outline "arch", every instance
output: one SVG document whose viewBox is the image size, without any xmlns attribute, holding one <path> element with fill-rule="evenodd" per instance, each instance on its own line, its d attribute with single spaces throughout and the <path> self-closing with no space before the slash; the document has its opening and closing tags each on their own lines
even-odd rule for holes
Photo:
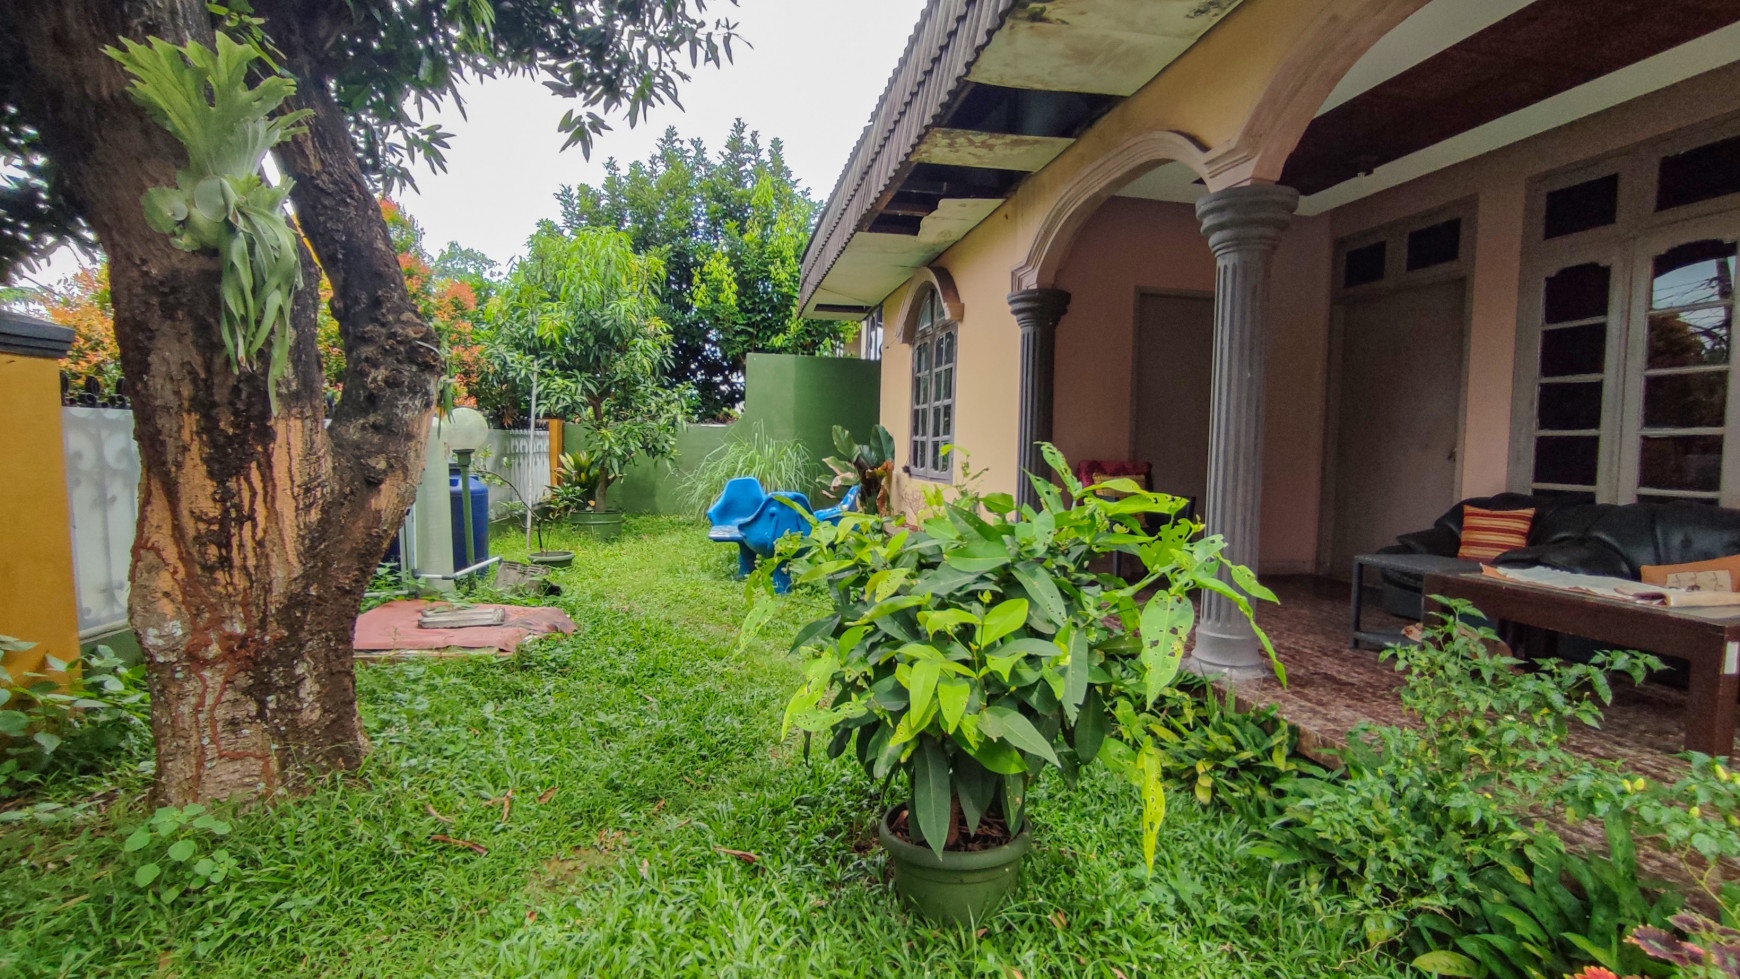
<svg viewBox="0 0 1740 979">
<path fill-rule="evenodd" d="M 1253 106 L 1238 134 L 1206 155 L 1202 171 L 1211 192 L 1248 183 L 1275 183 L 1280 179 L 1284 165 L 1317 113 L 1342 79 L 1372 46 L 1431 0 L 1332 0 L 1276 69 Z"/>
<path fill-rule="evenodd" d="M 964 319 L 964 307 L 952 277 L 946 269 L 940 266 L 926 266 L 915 269 L 908 281 L 909 285 L 895 321 L 895 335 L 899 343 L 912 344 L 915 335 L 916 323 L 922 299 L 928 286 L 936 291 L 947 320 L 958 323 Z"/>
<path fill-rule="evenodd" d="M 1187 134 L 1162 130 L 1137 133 L 1075 175 L 1053 202 L 1036 231 L 1024 261 L 1012 269 L 1011 292 L 1051 286 L 1080 229 L 1104 201 L 1141 174 L 1164 162 L 1182 162 L 1207 180 L 1204 147 Z"/>
</svg>

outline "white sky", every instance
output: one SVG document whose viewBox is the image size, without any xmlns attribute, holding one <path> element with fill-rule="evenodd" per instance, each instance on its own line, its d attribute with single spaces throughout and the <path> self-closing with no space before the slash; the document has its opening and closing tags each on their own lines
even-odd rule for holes
<svg viewBox="0 0 1740 979">
<path fill-rule="evenodd" d="M 467 120 L 451 108 L 434 118 L 453 134 L 446 173 L 433 174 L 420 164 L 415 172 L 419 190 L 397 192 L 402 205 L 423 227 L 432 254 L 454 239 L 503 263 L 520 254 L 538 219 L 559 216 L 553 195 L 562 184 L 599 182 L 605 159 L 615 155 L 623 164 L 646 157 L 666 125 L 675 125 L 684 138 L 698 137 L 716 150 L 739 115 L 766 140 L 775 136 L 785 140 L 787 160 L 797 178 L 820 200 L 829 193 L 899 58 L 925 0 L 741 0 L 735 9 L 715 0 L 708 4 L 709 14 L 735 20 L 747 45 L 735 45 L 735 63 L 697 70 L 680 94 L 685 111 L 666 106 L 631 130 L 620 117 L 609 120 L 614 128 L 598 137 L 589 161 L 575 148 L 561 153 L 557 121 L 574 104 L 555 96 L 532 78 L 499 79 L 472 85 L 466 93 Z M 57 281 L 77 267 L 77 258 L 64 248 L 30 278 L 46 283 Z"/>
</svg>

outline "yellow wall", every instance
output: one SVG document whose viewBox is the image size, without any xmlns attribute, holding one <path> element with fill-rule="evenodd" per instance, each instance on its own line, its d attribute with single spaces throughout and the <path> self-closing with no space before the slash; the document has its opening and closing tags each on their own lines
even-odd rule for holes
<svg viewBox="0 0 1740 979">
<path fill-rule="evenodd" d="M 32 650 L 5 655 L 4 666 L 16 682 L 23 672 L 39 669 L 46 654 L 69 663 L 78 658 L 77 617 L 61 423 L 58 364 L 55 360 L 0 353 L 0 427 L 5 433 L 7 475 L 0 483 L 0 633 L 39 644 Z"/>
</svg>

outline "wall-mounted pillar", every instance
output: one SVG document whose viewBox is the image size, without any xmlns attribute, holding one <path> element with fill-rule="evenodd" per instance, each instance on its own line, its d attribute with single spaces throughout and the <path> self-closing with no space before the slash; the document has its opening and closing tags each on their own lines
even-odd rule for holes
<svg viewBox="0 0 1740 979">
<path fill-rule="evenodd" d="M 33 681 L 24 674 L 42 670 L 47 656 L 68 664 L 78 660 L 80 650 L 58 361 L 68 352 L 75 331 L 53 323 L 0 310 L 0 429 L 5 431 L 7 477 L 0 481 L 0 634 L 37 644 L 28 650 L 0 654 L 0 661 L 15 683 L 26 686 Z"/>
<path fill-rule="evenodd" d="M 1049 471 L 1035 443 L 1052 439 L 1053 399 L 1056 327 L 1069 306 L 1070 294 L 1062 289 L 1038 288 L 1011 293 L 1007 299 L 1020 329 L 1020 352 L 1018 446 L 1017 501 L 1037 505 L 1037 498 L 1027 476 L 1029 472 L 1048 477 Z"/>
<path fill-rule="evenodd" d="M 1195 208 L 1217 263 L 1214 321 L 1214 350 L 1208 483 L 1204 511 L 1207 533 L 1223 535 L 1228 542 L 1226 559 L 1255 569 L 1259 550 L 1263 439 L 1264 355 L 1269 319 L 1268 285 L 1273 253 L 1300 197 L 1295 189 L 1275 185 L 1250 185 L 1224 189 L 1199 199 Z M 1217 594 L 1205 594 L 1191 656 L 1194 668 L 1201 672 L 1260 676 L 1270 669 L 1250 624 L 1233 604 Z"/>
</svg>

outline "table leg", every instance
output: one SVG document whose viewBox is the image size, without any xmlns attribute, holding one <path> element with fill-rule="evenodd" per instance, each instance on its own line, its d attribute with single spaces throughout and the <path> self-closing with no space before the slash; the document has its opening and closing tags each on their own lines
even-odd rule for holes
<svg viewBox="0 0 1740 979">
<path fill-rule="evenodd" d="M 1362 609 L 1364 600 L 1363 587 L 1363 563 L 1356 559 L 1353 563 L 1352 570 L 1352 593 L 1351 598 L 1352 618 L 1350 644 L 1350 649 L 1359 649 L 1359 641 L 1358 634 L 1361 630 Z"/>
<path fill-rule="evenodd" d="M 1727 643 L 1721 656 L 1706 660 L 1701 664 L 1691 660 L 1692 672 L 1689 678 L 1685 749 L 1719 757 L 1731 755 L 1740 708 L 1735 704 L 1740 691 L 1740 643 Z"/>
</svg>

